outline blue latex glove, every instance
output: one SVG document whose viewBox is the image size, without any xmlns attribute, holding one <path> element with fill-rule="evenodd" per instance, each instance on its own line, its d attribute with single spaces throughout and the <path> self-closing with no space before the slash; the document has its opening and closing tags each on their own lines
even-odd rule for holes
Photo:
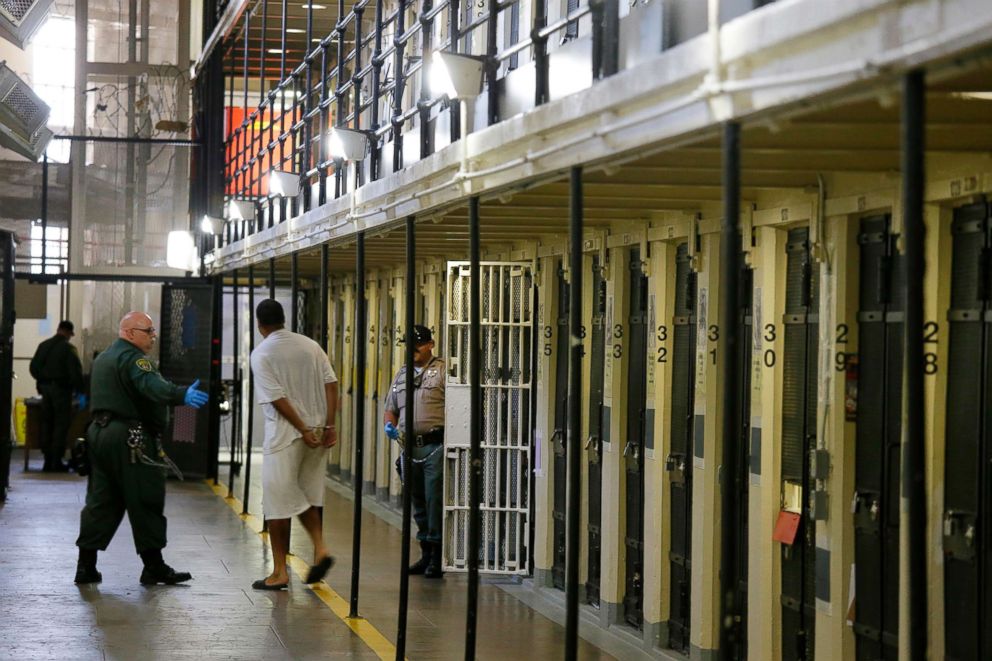
<svg viewBox="0 0 992 661">
<path fill-rule="evenodd" d="M 197 409 L 206 404 L 209 400 L 208 394 L 200 390 L 196 390 L 201 380 L 197 379 L 186 391 L 184 399 L 185 404 Z"/>
<path fill-rule="evenodd" d="M 78 395 L 77 401 L 78 409 L 82 411 L 86 409 L 88 404 L 88 398 L 83 392 Z"/>
<path fill-rule="evenodd" d="M 399 440 L 399 431 L 397 427 L 391 422 L 387 422 L 384 427 L 385 432 L 387 437 L 393 440 Z"/>
</svg>

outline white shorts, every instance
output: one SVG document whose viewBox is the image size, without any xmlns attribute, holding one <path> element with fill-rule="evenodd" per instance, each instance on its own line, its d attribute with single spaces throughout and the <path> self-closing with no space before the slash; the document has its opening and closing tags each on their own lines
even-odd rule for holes
<svg viewBox="0 0 992 661">
<path fill-rule="evenodd" d="M 325 470 L 329 447 L 309 448 L 300 437 L 294 440 L 290 445 L 271 453 L 263 455 L 263 514 L 265 519 L 286 519 L 301 514 L 312 506 L 323 506 Z"/>
</svg>

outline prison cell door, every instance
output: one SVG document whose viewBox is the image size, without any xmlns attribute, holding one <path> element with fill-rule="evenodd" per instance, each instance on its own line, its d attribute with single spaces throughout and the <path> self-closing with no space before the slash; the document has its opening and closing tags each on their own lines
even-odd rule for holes
<svg viewBox="0 0 992 661">
<path fill-rule="evenodd" d="M 648 279 L 644 273 L 640 250 L 635 248 L 630 250 L 629 273 L 629 300 L 626 347 L 629 352 L 627 363 L 627 438 L 623 454 L 625 459 L 625 545 L 626 549 L 624 610 L 627 623 L 638 628 L 642 626 L 643 612 L 644 481 L 645 423 L 647 365 Z"/>
<path fill-rule="evenodd" d="M 989 658 L 992 652 L 992 545 L 988 532 L 992 523 L 992 449 L 988 446 L 992 425 L 992 362 L 989 358 L 992 345 L 992 269 L 990 263 L 992 222 L 988 203 L 979 203 L 956 209 L 952 226 L 951 308 L 948 314 L 949 330 L 947 390 L 943 536 L 945 594 L 945 654 L 948 659 L 970 659 Z M 925 357 L 925 373 L 935 373 L 937 366 L 934 353 L 928 347 Z M 938 330 L 936 323 L 924 328 L 924 342 L 935 341 Z"/>
<path fill-rule="evenodd" d="M 556 335 L 556 361 L 554 395 L 554 430 L 552 434 L 553 462 L 553 541 L 554 549 L 552 573 L 553 586 L 560 589 L 565 589 L 566 542 L 567 430 L 569 351 L 569 287 L 561 260 L 557 264 L 557 282 L 558 304 L 557 322 L 554 331 Z"/>
<path fill-rule="evenodd" d="M 787 248 L 786 301 L 784 320 L 784 341 L 781 469 L 783 484 L 783 506 L 793 514 L 798 514 L 798 526 L 791 544 L 782 544 L 782 655 L 785 660 L 809 660 L 813 658 L 815 606 L 814 582 L 815 526 L 811 518 L 811 489 L 810 462 L 816 446 L 818 306 L 818 277 L 810 256 L 808 228 L 789 230 Z"/>
<path fill-rule="evenodd" d="M 737 502 L 735 531 L 737 536 L 737 606 L 740 619 L 736 626 L 736 651 L 732 658 L 746 658 L 746 652 L 749 530 L 748 521 L 750 464 L 752 351 L 754 346 L 753 303 L 753 271 L 746 266 L 740 270 L 740 314 L 739 318 L 740 328 L 739 378 L 737 387 L 739 392 L 738 409 L 734 414 L 738 423 L 737 454 Z"/>
<path fill-rule="evenodd" d="M 896 659 L 898 655 L 898 620 L 900 477 L 903 359 L 903 298 L 898 276 L 902 260 L 895 248 L 895 236 L 890 233 L 890 216 L 863 218 L 858 239 L 860 247 L 860 274 L 858 326 L 858 355 L 841 354 L 836 366 L 845 372 L 857 370 L 858 380 L 854 518 L 855 536 L 855 633 L 857 658 L 867 660 Z M 847 328 L 839 326 L 837 342 L 846 342 Z"/>
<path fill-rule="evenodd" d="M 181 385 L 189 385 L 199 378 L 203 390 L 210 388 L 213 309 L 214 300 L 212 284 L 184 285 L 162 285 L 161 320 L 159 336 L 160 358 L 160 372 L 168 380 Z M 163 438 L 163 448 L 184 474 L 193 477 L 205 477 L 211 460 L 210 453 L 209 405 L 198 410 L 187 406 L 175 406 Z"/>
<path fill-rule="evenodd" d="M 602 444 L 606 427 L 603 408 L 604 390 L 605 333 L 604 328 L 606 313 L 606 282 L 603 276 L 603 269 L 598 256 L 593 256 L 592 281 L 593 300 L 590 341 L 591 352 L 590 357 L 589 432 L 587 445 L 588 457 L 588 551 L 586 597 L 588 603 L 598 606 L 600 601 L 602 492 Z"/>
<path fill-rule="evenodd" d="M 525 574 L 528 570 L 529 517 L 531 456 L 534 320 L 533 278 L 530 263 L 484 262 L 480 265 L 481 285 L 482 330 L 481 345 L 483 417 L 482 457 L 481 542 L 479 552 L 479 572 L 500 574 Z M 444 542 L 444 566 L 449 570 L 466 572 L 469 510 L 469 450 L 470 372 L 469 349 L 470 305 L 470 274 L 468 262 L 449 262 L 447 271 L 446 400 Z"/>
<path fill-rule="evenodd" d="M 11 420 L 12 385 L 13 371 L 13 338 L 15 318 L 14 309 L 14 265 L 15 251 L 13 234 L 6 232 L 0 232 L 0 420 Z M 0 425 L 0 502 L 4 501 L 9 484 L 9 472 L 12 448 L 11 425 Z"/>
<path fill-rule="evenodd" d="M 691 487 L 692 467 L 690 453 L 692 449 L 695 383 L 696 338 L 695 315 L 697 276 L 692 270 L 687 244 L 680 244 L 676 252 L 676 283 L 674 317 L 672 321 L 673 355 L 671 398 L 671 450 L 666 460 L 666 469 L 670 475 L 670 605 L 669 638 L 671 648 L 687 654 L 689 649 L 691 558 Z"/>
</svg>

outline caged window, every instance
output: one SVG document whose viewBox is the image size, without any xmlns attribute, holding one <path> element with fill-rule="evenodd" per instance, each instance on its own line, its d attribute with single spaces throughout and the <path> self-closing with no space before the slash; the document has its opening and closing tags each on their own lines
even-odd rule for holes
<svg viewBox="0 0 992 661">
<path fill-rule="evenodd" d="M 30 273 L 60 274 L 68 271 L 68 227 L 49 226 L 45 229 L 43 242 L 43 230 L 40 221 L 36 221 L 31 228 L 30 255 Z"/>
</svg>

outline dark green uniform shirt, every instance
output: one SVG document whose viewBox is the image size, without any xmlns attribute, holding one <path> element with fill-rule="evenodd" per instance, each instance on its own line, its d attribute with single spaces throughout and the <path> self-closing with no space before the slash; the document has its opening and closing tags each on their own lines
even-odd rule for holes
<svg viewBox="0 0 992 661">
<path fill-rule="evenodd" d="M 76 349 L 65 336 L 58 334 L 42 342 L 38 347 L 29 365 L 29 370 L 33 378 L 41 385 L 53 384 L 78 391 L 82 391 L 84 387 L 81 362 Z"/>
<path fill-rule="evenodd" d="M 141 420 L 152 433 L 164 431 L 168 420 L 168 406 L 183 404 L 187 387 L 175 385 L 163 378 L 154 364 L 140 349 L 126 340 L 118 338 L 110 347 L 99 355 L 94 362 L 91 375 L 91 407 L 94 412 L 105 411 L 110 412 L 121 418 Z"/>
</svg>

